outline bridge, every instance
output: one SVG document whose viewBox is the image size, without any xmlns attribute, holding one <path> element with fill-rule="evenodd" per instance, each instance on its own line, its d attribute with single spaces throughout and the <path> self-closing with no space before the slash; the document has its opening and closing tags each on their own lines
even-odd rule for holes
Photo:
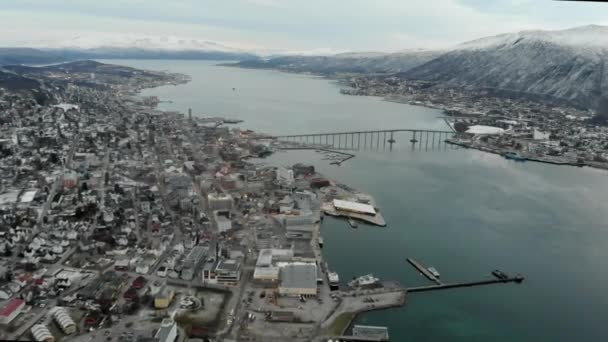
<svg viewBox="0 0 608 342">
<path fill-rule="evenodd" d="M 432 149 L 443 146 L 446 147 L 445 140 L 453 136 L 456 132 L 444 130 L 410 129 L 385 129 L 381 130 L 348 131 L 320 133 L 287 135 L 281 135 L 270 137 L 279 141 L 287 143 L 291 143 L 292 148 L 305 147 L 310 148 L 314 147 L 350 150 L 366 150 L 375 151 L 387 149 L 392 150 L 394 145 L 399 141 L 403 141 L 411 144 L 412 149 L 428 149 Z"/>
</svg>

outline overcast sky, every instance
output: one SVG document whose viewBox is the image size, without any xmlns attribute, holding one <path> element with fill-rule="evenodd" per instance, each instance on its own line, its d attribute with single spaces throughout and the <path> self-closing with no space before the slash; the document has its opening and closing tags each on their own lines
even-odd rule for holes
<svg viewBox="0 0 608 342">
<path fill-rule="evenodd" d="M 0 46 L 28 45 L 33 42 L 70 40 L 75 37 L 95 39 L 102 36 L 126 34 L 165 35 L 208 40 L 239 48 L 253 49 L 274 48 L 297 50 L 322 49 L 340 51 L 394 51 L 417 48 L 438 48 L 457 44 L 464 41 L 495 34 L 530 29 L 559 29 L 591 24 L 608 25 L 608 4 L 596 3 L 576 3 L 545 0 L 102 0 L 0 0 Z"/>
</svg>

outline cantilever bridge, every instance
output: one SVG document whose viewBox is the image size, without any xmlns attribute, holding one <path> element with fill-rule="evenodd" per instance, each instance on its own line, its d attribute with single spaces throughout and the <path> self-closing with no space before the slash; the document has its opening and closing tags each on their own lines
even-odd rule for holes
<svg viewBox="0 0 608 342">
<path fill-rule="evenodd" d="M 306 134 L 282 135 L 274 136 L 272 138 L 285 143 L 292 143 L 296 146 L 300 145 L 309 147 L 314 146 L 328 147 L 333 149 L 354 150 L 367 150 L 374 151 L 387 149 L 392 150 L 394 144 L 404 142 L 412 145 L 412 149 L 434 149 L 442 146 L 446 146 L 445 140 L 453 136 L 456 132 L 443 130 L 411 129 L 386 129 L 382 130 L 349 131 Z"/>
</svg>

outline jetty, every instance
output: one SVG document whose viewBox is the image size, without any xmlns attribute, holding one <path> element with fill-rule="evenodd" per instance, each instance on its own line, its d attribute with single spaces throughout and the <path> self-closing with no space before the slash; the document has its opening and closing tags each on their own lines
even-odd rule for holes
<svg viewBox="0 0 608 342">
<path fill-rule="evenodd" d="M 413 258 L 407 258 L 406 260 L 423 275 L 431 281 L 435 282 L 438 285 L 442 285 L 442 282 L 435 276 L 424 266 Z"/>
<path fill-rule="evenodd" d="M 424 286 L 406 288 L 408 293 L 421 292 L 449 289 L 455 288 L 479 286 L 486 285 L 504 283 L 521 283 L 525 279 L 522 275 L 518 275 L 514 277 L 491 279 L 478 281 L 458 283 L 441 284 Z"/>
</svg>

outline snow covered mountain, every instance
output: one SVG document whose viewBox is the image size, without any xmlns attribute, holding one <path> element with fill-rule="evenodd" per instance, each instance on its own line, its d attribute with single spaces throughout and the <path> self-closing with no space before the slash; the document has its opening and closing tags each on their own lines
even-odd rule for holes
<svg viewBox="0 0 608 342">
<path fill-rule="evenodd" d="M 608 96 L 608 68 L 605 67 L 608 60 L 608 26 L 591 25 L 558 31 L 526 31 L 501 35 L 480 39 L 462 44 L 456 48 L 426 63 L 400 74 L 404 78 L 439 82 L 448 85 L 478 88 L 488 88 L 500 93 L 527 95 L 548 100 L 563 101 L 585 108 L 595 108 L 600 98 Z"/>
<path fill-rule="evenodd" d="M 192 51 L 237 52 L 239 53 L 246 52 L 240 49 L 231 47 L 212 41 L 165 35 L 157 36 L 153 35 L 131 34 L 127 33 L 123 34 L 84 36 L 75 36 L 64 40 L 42 41 L 33 42 L 28 46 L 41 49 L 81 49 L 83 50 L 108 48 L 117 49 L 147 49 L 151 50 Z"/>
</svg>

